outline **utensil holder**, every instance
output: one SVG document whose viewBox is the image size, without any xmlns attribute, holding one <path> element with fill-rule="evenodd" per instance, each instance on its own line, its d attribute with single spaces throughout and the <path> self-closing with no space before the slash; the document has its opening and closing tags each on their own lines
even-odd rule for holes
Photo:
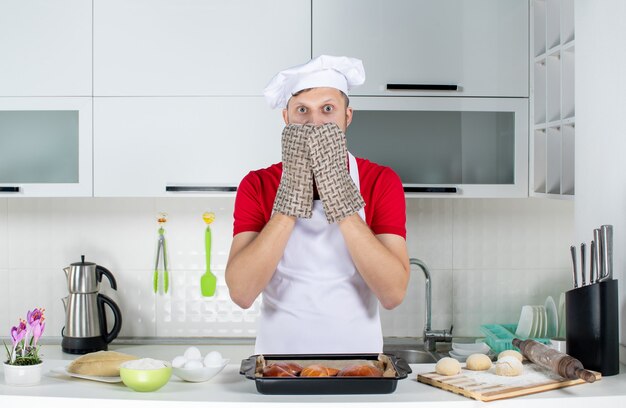
<svg viewBox="0 0 626 408">
<path fill-rule="evenodd" d="M 618 280 L 607 280 L 571 290 L 566 293 L 566 344 L 567 354 L 579 360 L 585 368 L 600 372 L 604 376 L 619 374 L 618 300 Z"/>
</svg>

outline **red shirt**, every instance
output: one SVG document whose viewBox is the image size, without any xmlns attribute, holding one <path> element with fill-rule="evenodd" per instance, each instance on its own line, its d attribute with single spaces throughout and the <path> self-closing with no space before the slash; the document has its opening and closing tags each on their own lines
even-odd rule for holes
<svg viewBox="0 0 626 408">
<path fill-rule="evenodd" d="M 365 159 L 356 158 L 359 173 L 360 191 L 365 203 L 366 222 L 374 234 L 393 234 L 398 235 L 406 239 L 406 205 L 403 188 L 400 178 L 391 168 L 382 166 Z M 234 209 L 234 228 L 233 235 L 248 231 L 260 232 L 271 217 L 273 205 L 282 174 L 282 163 L 278 163 L 266 168 L 250 172 L 243 179 L 238 187 Z"/>
</svg>

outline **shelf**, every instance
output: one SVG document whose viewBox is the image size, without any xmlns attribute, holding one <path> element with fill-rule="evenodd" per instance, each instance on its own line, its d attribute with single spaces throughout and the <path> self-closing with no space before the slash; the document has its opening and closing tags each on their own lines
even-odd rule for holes
<svg viewBox="0 0 626 408">
<path fill-rule="evenodd" d="M 546 68 L 545 59 L 540 62 L 535 63 L 534 68 L 534 120 L 535 124 L 544 123 L 546 120 Z"/>
<path fill-rule="evenodd" d="M 561 16 L 560 22 L 561 34 L 560 32 L 561 42 L 564 44 L 574 41 L 575 37 L 574 23 L 575 19 L 574 12 L 574 0 L 561 0 L 560 10 Z"/>
<path fill-rule="evenodd" d="M 538 192 L 545 193 L 546 189 L 546 130 L 535 130 L 534 135 L 534 192 Z"/>
<path fill-rule="evenodd" d="M 548 122 L 556 121 L 561 119 L 561 67 L 560 54 L 550 54 L 546 60 L 546 109 L 546 117 Z"/>
<path fill-rule="evenodd" d="M 546 53 L 546 8 L 545 1 L 535 1 L 534 6 L 534 55 L 538 56 Z"/>
<path fill-rule="evenodd" d="M 574 47 L 570 47 L 567 51 L 563 51 L 561 55 L 562 65 L 562 106 L 561 110 L 562 118 L 569 118 L 575 116 L 575 58 Z"/>
<path fill-rule="evenodd" d="M 562 172 L 561 163 L 561 132 L 560 128 L 552 127 L 547 129 L 546 140 L 546 193 L 559 194 L 561 193 L 561 170 Z"/>
<path fill-rule="evenodd" d="M 550 49 L 556 46 L 560 45 L 561 40 L 560 31 L 560 10 L 561 6 L 560 4 L 561 0 L 545 0 L 546 14 L 546 48 Z"/>
<path fill-rule="evenodd" d="M 562 145 L 561 150 L 561 194 L 573 195 L 575 190 L 574 176 L 575 172 L 575 131 L 574 126 L 567 125 L 561 128 Z"/>
</svg>

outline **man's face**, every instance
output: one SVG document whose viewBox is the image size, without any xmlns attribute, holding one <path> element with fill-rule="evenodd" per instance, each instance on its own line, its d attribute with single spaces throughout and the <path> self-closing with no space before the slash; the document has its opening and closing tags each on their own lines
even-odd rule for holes
<svg viewBox="0 0 626 408">
<path fill-rule="evenodd" d="M 346 106 L 346 101 L 341 93 L 338 89 L 325 87 L 319 88 L 312 88 L 290 98 L 287 108 L 283 110 L 283 117 L 286 124 L 311 124 L 317 126 L 328 123 L 336 123 L 345 134 L 345 132 L 352 119 L 352 108 Z"/>
</svg>

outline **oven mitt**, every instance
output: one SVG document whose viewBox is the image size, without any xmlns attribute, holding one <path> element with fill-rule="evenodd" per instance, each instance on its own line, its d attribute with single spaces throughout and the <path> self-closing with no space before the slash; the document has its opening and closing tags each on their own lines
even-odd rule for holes
<svg viewBox="0 0 626 408">
<path fill-rule="evenodd" d="M 282 174 L 272 211 L 300 218 L 311 218 L 312 214 L 313 192 L 313 179 L 307 142 L 312 125 L 304 125 L 288 124 L 282 132 Z"/>
<path fill-rule="evenodd" d="M 364 207 L 365 203 L 358 189 L 350 176 L 347 163 L 347 151 L 345 135 L 335 123 L 329 123 L 312 129 L 308 141 L 312 168 L 319 195 L 329 224 L 337 222 L 357 212 Z"/>
</svg>

